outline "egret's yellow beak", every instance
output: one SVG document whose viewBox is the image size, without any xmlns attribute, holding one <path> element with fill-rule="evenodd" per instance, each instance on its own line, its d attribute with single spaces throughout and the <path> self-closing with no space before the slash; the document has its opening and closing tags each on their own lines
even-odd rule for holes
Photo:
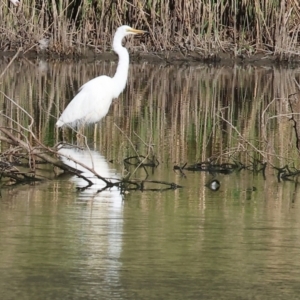
<svg viewBox="0 0 300 300">
<path fill-rule="evenodd" d="M 127 30 L 127 31 L 133 34 L 143 34 L 147 32 L 147 31 L 135 29 L 134 28 L 130 28 L 128 29 Z"/>
</svg>

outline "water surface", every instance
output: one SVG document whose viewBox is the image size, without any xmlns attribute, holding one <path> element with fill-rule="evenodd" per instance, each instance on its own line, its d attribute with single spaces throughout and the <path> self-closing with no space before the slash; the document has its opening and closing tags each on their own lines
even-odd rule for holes
<svg viewBox="0 0 300 300">
<path fill-rule="evenodd" d="M 75 189 L 87 185 L 82 179 L 65 174 L 37 185 L 13 187 L 2 190 L 0 201 L 0 279 L 1 299 L 190 299 L 297 299 L 300 291 L 300 224 L 299 187 L 296 181 L 278 182 L 277 173 L 271 166 L 293 162 L 297 164 L 297 155 L 294 144 L 295 138 L 288 116 L 287 96 L 295 90 L 295 80 L 299 79 L 299 69 L 255 68 L 250 66 L 230 68 L 199 66 L 167 66 L 143 64 L 135 64 L 131 66 L 127 88 L 121 97 L 113 103 L 109 114 L 94 132 L 94 126 L 86 129 L 91 151 L 69 149 L 67 154 L 90 166 L 92 156 L 95 169 L 103 176 L 118 179 L 132 169 L 124 166 L 123 159 L 137 152 L 142 155 L 155 154 L 160 164 L 155 168 L 147 168 L 149 179 L 169 181 L 181 185 L 181 189 L 156 192 L 151 191 L 122 193 L 117 187 L 99 192 L 105 185 L 86 172 L 95 184 L 92 188 L 82 190 Z M 1 90 L 27 110 L 35 118 L 34 130 L 42 141 L 53 146 L 60 138 L 60 133 L 54 129 L 55 119 L 81 84 L 100 73 L 113 74 L 115 65 L 108 62 L 70 64 L 20 61 L 12 65 L 3 79 Z M 261 173 L 244 170 L 226 175 L 184 171 L 184 175 L 173 171 L 173 166 L 213 159 L 224 163 L 233 157 L 250 166 L 255 159 L 268 161 L 265 179 Z M 0 94 L 1 109 L 24 125 L 28 119 L 13 104 Z M 220 190 L 213 192 L 204 185 L 215 177 L 221 182 Z M 76 143 L 76 136 L 67 131 L 63 135 L 71 142 Z M 146 178 L 145 170 L 141 169 L 134 175 L 138 178 Z M 12 126 L 12 121 L 2 117 L 2 124 Z M 6 66 L 2 61 L 0 72 Z"/>
</svg>

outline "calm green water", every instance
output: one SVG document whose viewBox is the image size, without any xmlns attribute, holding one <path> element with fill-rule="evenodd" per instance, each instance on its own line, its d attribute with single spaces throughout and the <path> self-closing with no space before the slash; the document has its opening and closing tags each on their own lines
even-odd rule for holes
<svg viewBox="0 0 300 300">
<path fill-rule="evenodd" d="M 270 70 L 209 68 L 204 66 L 191 68 L 171 67 L 165 70 L 159 66 L 144 67 L 137 65 L 131 72 L 131 77 L 139 78 L 142 82 L 129 80 L 129 86 L 119 104 L 115 104 L 97 132 L 92 155 L 95 168 L 102 176 L 119 179 L 125 170 L 121 159 L 132 153 L 124 133 L 132 139 L 141 155 L 145 153 L 140 139 L 147 143 L 151 141 L 160 163 L 156 169 L 148 169 L 149 179 L 169 181 L 182 185 L 182 189 L 161 192 L 135 191 L 123 194 L 116 188 L 97 193 L 104 185 L 87 172 L 84 174 L 94 181 L 94 187 L 80 192 L 75 188 L 84 186 L 86 182 L 66 174 L 33 186 L 22 186 L 2 189 L 0 202 L 0 299 L 232 299 L 298 299 L 300 294 L 300 209 L 299 185 L 293 181 L 277 183 L 276 173 L 268 168 L 266 178 L 246 170 L 228 175 L 216 175 L 222 186 L 216 193 L 204 186 L 214 176 L 201 172 L 185 172 L 186 178 L 173 171 L 174 164 L 194 163 L 235 146 L 227 138 L 235 133 L 221 130 L 215 125 L 211 105 L 217 112 L 220 107 L 233 106 L 232 114 L 244 124 L 235 123 L 236 127 L 259 138 L 261 131 L 252 109 L 263 105 L 262 98 L 266 91 Z M 56 104 L 62 99 L 69 98 L 77 68 L 92 68 L 96 65 L 50 65 L 34 74 L 25 62 L 25 67 L 18 65 L 13 66 L 24 71 L 15 78 L 18 83 L 19 94 L 13 89 L 14 99 L 20 99 L 24 95 L 32 95 L 32 109 L 38 134 L 50 143 L 58 138 L 53 126 Z M 274 160 L 279 162 L 288 151 L 284 137 L 290 138 L 287 134 L 286 123 L 271 122 L 270 141 L 281 155 Z M 273 79 L 277 76 L 285 86 L 280 91 L 287 91 L 290 78 L 300 73 L 296 70 L 273 70 Z M 67 154 L 86 164 L 91 164 L 90 155 L 84 151 L 69 149 Z M 3 83 L 3 88 L 8 94 L 11 82 L 9 72 Z M 187 85 L 177 86 L 190 80 L 189 91 L 183 92 Z M 114 121 L 123 129 L 123 134 L 113 126 Z M 69 82 L 65 90 L 60 89 L 62 81 Z M 161 80 L 161 85 L 150 85 L 156 80 Z M 280 109 L 276 107 L 271 112 L 278 114 Z M 261 81 L 261 90 L 254 84 Z M 274 91 L 275 82 L 267 92 Z M 25 80 L 26 76 L 32 80 L 30 84 Z M 244 82 L 237 83 L 236 76 Z M 213 88 L 208 92 L 209 82 Z M 141 169 L 138 176 L 145 175 Z M 61 81 L 53 81 L 60 76 Z M 256 89 L 251 95 L 251 87 Z M 235 103 L 232 94 L 238 99 Z"/>
<path fill-rule="evenodd" d="M 218 192 L 213 192 L 200 185 L 186 185 L 185 189 L 160 193 L 134 192 L 123 197 L 116 190 L 97 195 L 91 195 L 91 191 L 77 194 L 67 178 L 33 187 L 23 187 L 3 192 L 0 204 L 0 256 L 0 281 L 1 299 L 151 299 L 180 299 L 185 297 L 191 299 L 296 299 L 299 293 L 300 263 L 300 207 L 297 202 L 292 204 L 290 194 L 278 198 L 278 189 L 267 196 L 260 178 L 253 178 L 251 184 L 255 184 L 258 190 L 253 193 L 241 190 L 237 181 L 242 178 L 223 178 L 222 183 L 227 184 L 226 191 L 222 186 Z M 192 174 L 189 179 L 200 182 L 205 181 L 204 174 Z M 285 193 L 294 188 L 291 183 L 284 183 Z"/>
</svg>

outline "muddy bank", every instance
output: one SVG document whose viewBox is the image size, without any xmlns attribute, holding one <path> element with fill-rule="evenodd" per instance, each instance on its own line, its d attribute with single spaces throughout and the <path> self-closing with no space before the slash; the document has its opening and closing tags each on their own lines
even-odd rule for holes
<svg viewBox="0 0 300 300">
<path fill-rule="evenodd" d="M 300 64 L 300 57 L 291 57 L 284 59 L 280 58 L 274 54 L 258 53 L 250 56 L 246 55 L 235 56 L 230 53 L 221 53 L 210 55 L 209 56 L 195 52 L 184 53 L 175 51 L 151 52 L 139 52 L 135 51 L 130 53 L 131 62 L 147 62 L 155 64 L 169 64 L 174 65 L 179 64 L 196 64 L 200 63 L 217 64 L 228 66 L 232 66 L 238 64 L 249 64 L 257 66 L 270 66 L 279 65 L 292 66 Z M 21 51 L 16 58 L 25 58 L 34 60 L 37 59 L 61 61 L 73 61 L 84 60 L 88 62 L 96 60 L 113 61 L 118 61 L 118 56 L 113 51 L 109 52 L 97 53 L 93 51 L 88 51 L 84 54 L 76 55 L 64 55 L 48 52 L 38 52 L 33 50 L 25 52 L 25 53 Z M 17 53 L 13 51 L 2 51 L 0 54 L 0 59 L 12 59 Z"/>
</svg>

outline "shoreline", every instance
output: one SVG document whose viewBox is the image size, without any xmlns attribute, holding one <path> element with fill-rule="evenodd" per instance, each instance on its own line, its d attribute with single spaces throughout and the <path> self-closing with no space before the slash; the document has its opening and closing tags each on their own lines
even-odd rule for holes
<svg viewBox="0 0 300 300">
<path fill-rule="evenodd" d="M 250 56 L 242 55 L 244 56 L 235 56 L 230 53 L 221 53 L 207 57 L 196 52 L 190 52 L 185 55 L 180 52 L 172 51 L 166 51 L 157 53 L 155 52 L 141 52 L 135 51 L 131 52 L 129 51 L 131 62 L 146 62 L 154 64 L 179 65 L 183 64 L 187 65 L 202 64 L 210 64 L 226 66 L 242 65 L 265 66 L 296 66 L 300 65 L 300 57 L 296 57 L 284 60 L 279 60 L 278 57 L 273 54 L 258 53 Z M 118 61 L 118 56 L 113 51 L 109 52 L 96 53 L 92 51 L 86 51 L 85 54 L 70 55 L 66 55 L 49 52 L 39 52 L 32 50 L 24 53 L 21 51 L 0 51 L 0 60 L 8 59 L 12 58 L 16 59 L 25 58 L 31 60 L 41 59 L 55 61 L 69 61 L 69 62 L 81 60 L 90 61 L 98 60 L 111 61 Z"/>
</svg>

